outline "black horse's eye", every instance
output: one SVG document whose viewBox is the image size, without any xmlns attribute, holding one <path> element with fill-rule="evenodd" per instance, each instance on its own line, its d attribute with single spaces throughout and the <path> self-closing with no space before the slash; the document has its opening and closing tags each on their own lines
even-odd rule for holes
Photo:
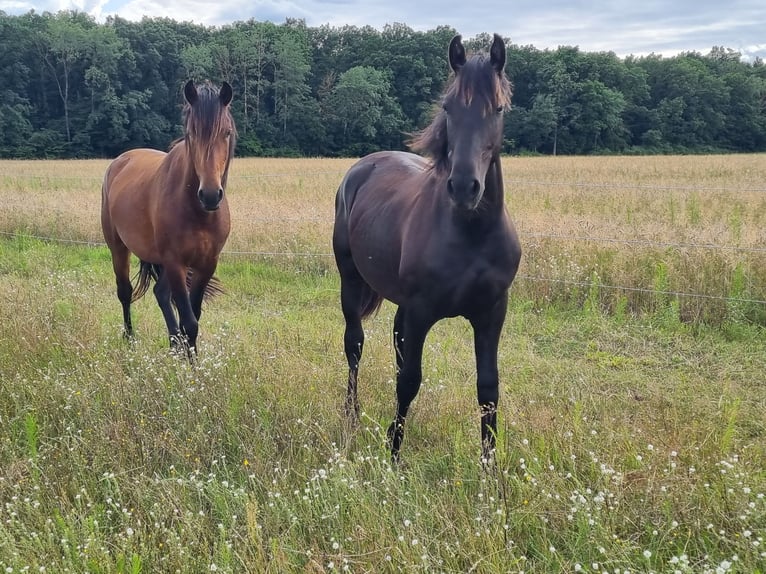
<svg viewBox="0 0 766 574">
<path fill-rule="evenodd" d="M 496 110 L 496 113 L 499 114 L 503 113 L 504 109 L 504 107 L 502 106 L 498 106 Z"/>
</svg>

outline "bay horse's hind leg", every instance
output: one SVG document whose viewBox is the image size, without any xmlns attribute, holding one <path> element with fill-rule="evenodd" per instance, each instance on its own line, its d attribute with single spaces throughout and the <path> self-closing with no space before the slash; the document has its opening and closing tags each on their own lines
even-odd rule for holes
<svg viewBox="0 0 766 574">
<path fill-rule="evenodd" d="M 201 316 L 203 300 L 205 299 L 206 291 L 213 275 L 215 269 L 203 271 L 195 270 L 191 275 L 189 290 L 189 298 L 193 314 L 198 322 Z"/>
<path fill-rule="evenodd" d="M 117 296 L 122 306 L 124 326 L 123 337 L 130 340 L 133 336 L 133 330 L 131 318 L 131 305 L 133 294 L 133 288 L 130 278 L 130 253 L 126 246 L 120 242 L 116 244 L 109 245 L 111 251 L 113 268 L 115 274 L 117 289 Z"/>
</svg>

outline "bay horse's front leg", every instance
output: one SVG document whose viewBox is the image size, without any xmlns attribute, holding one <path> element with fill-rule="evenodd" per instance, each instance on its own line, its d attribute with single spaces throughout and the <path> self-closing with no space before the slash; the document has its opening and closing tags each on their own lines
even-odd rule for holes
<svg viewBox="0 0 766 574">
<path fill-rule="evenodd" d="M 158 266 L 158 276 L 153 291 L 158 305 L 163 315 L 168 331 L 171 348 L 175 348 L 181 338 L 181 334 L 175 311 L 172 304 L 170 287 L 167 274 L 161 266 Z"/>
<path fill-rule="evenodd" d="M 493 456 L 496 446 L 497 424 L 497 408 L 499 397 L 498 351 L 500 337 L 507 309 L 508 295 L 506 291 L 491 308 L 477 316 L 470 319 L 474 332 L 474 341 L 477 375 L 477 394 L 481 417 L 482 460 L 487 461 Z"/>
<path fill-rule="evenodd" d="M 198 332 L 198 322 L 192 308 L 186 283 L 186 268 L 181 266 L 171 268 L 165 267 L 164 271 L 172 298 L 178 312 L 180 328 L 169 321 L 165 315 L 172 346 L 174 336 L 186 346 L 190 359 L 196 351 L 196 343 Z M 171 330 L 175 327 L 175 333 Z"/>
</svg>

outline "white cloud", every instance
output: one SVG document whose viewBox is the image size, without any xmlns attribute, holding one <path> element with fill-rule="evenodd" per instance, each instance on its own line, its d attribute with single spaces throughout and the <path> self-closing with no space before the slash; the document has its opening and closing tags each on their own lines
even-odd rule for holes
<svg viewBox="0 0 766 574">
<path fill-rule="evenodd" d="M 219 25 L 252 18 L 282 23 L 287 17 L 305 19 L 308 25 L 369 25 L 379 29 L 387 23 L 400 22 L 419 30 L 432 29 L 440 25 L 452 26 L 467 38 L 483 32 L 498 32 L 517 44 L 554 49 L 561 45 L 579 46 L 582 51 L 612 51 L 621 56 L 654 53 L 670 55 L 685 51 L 708 52 L 714 45 L 731 48 L 750 56 L 766 56 L 762 33 L 766 26 L 766 3 L 762 0 L 731 0 L 727 3 L 709 0 L 678 0 L 672 3 L 661 0 L 613 0 L 609 2 L 586 0 L 517 0 L 511 3 L 506 0 L 485 0 L 473 4 L 460 0 L 234 0 L 216 3 L 198 0 L 0 0 L 0 10 L 16 15 L 34 9 L 38 12 L 77 9 L 88 13 L 101 20 L 112 13 L 131 20 L 139 20 L 143 17 L 163 17 L 209 25 Z"/>
</svg>

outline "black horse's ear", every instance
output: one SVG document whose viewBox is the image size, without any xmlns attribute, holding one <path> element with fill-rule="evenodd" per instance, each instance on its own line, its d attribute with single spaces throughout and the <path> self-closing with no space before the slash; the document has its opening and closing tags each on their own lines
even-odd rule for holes
<svg viewBox="0 0 766 574">
<path fill-rule="evenodd" d="M 503 74 L 506 60 L 506 50 L 504 41 L 498 34 L 494 34 L 494 37 L 492 45 L 490 49 L 490 62 L 497 73 L 501 75 Z"/>
<path fill-rule="evenodd" d="M 463 66 L 466 62 L 466 53 L 462 41 L 461 35 L 456 35 L 451 41 L 449 46 L 448 55 L 450 66 L 456 74 Z"/>
<path fill-rule="evenodd" d="M 189 80 L 184 87 L 184 96 L 188 104 L 192 105 L 196 102 L 198 98 L 198 94 L 195 86 L 193 81 Z"/>
<path fill-rule="evenodd" d="M 222 106 L 227 106 L 231 101 L 233 97 L 233 91 L 231 86 L 228 82 L 224 81 L 220 89 L 219 95 L 219 99 Z"/>
</svg>

